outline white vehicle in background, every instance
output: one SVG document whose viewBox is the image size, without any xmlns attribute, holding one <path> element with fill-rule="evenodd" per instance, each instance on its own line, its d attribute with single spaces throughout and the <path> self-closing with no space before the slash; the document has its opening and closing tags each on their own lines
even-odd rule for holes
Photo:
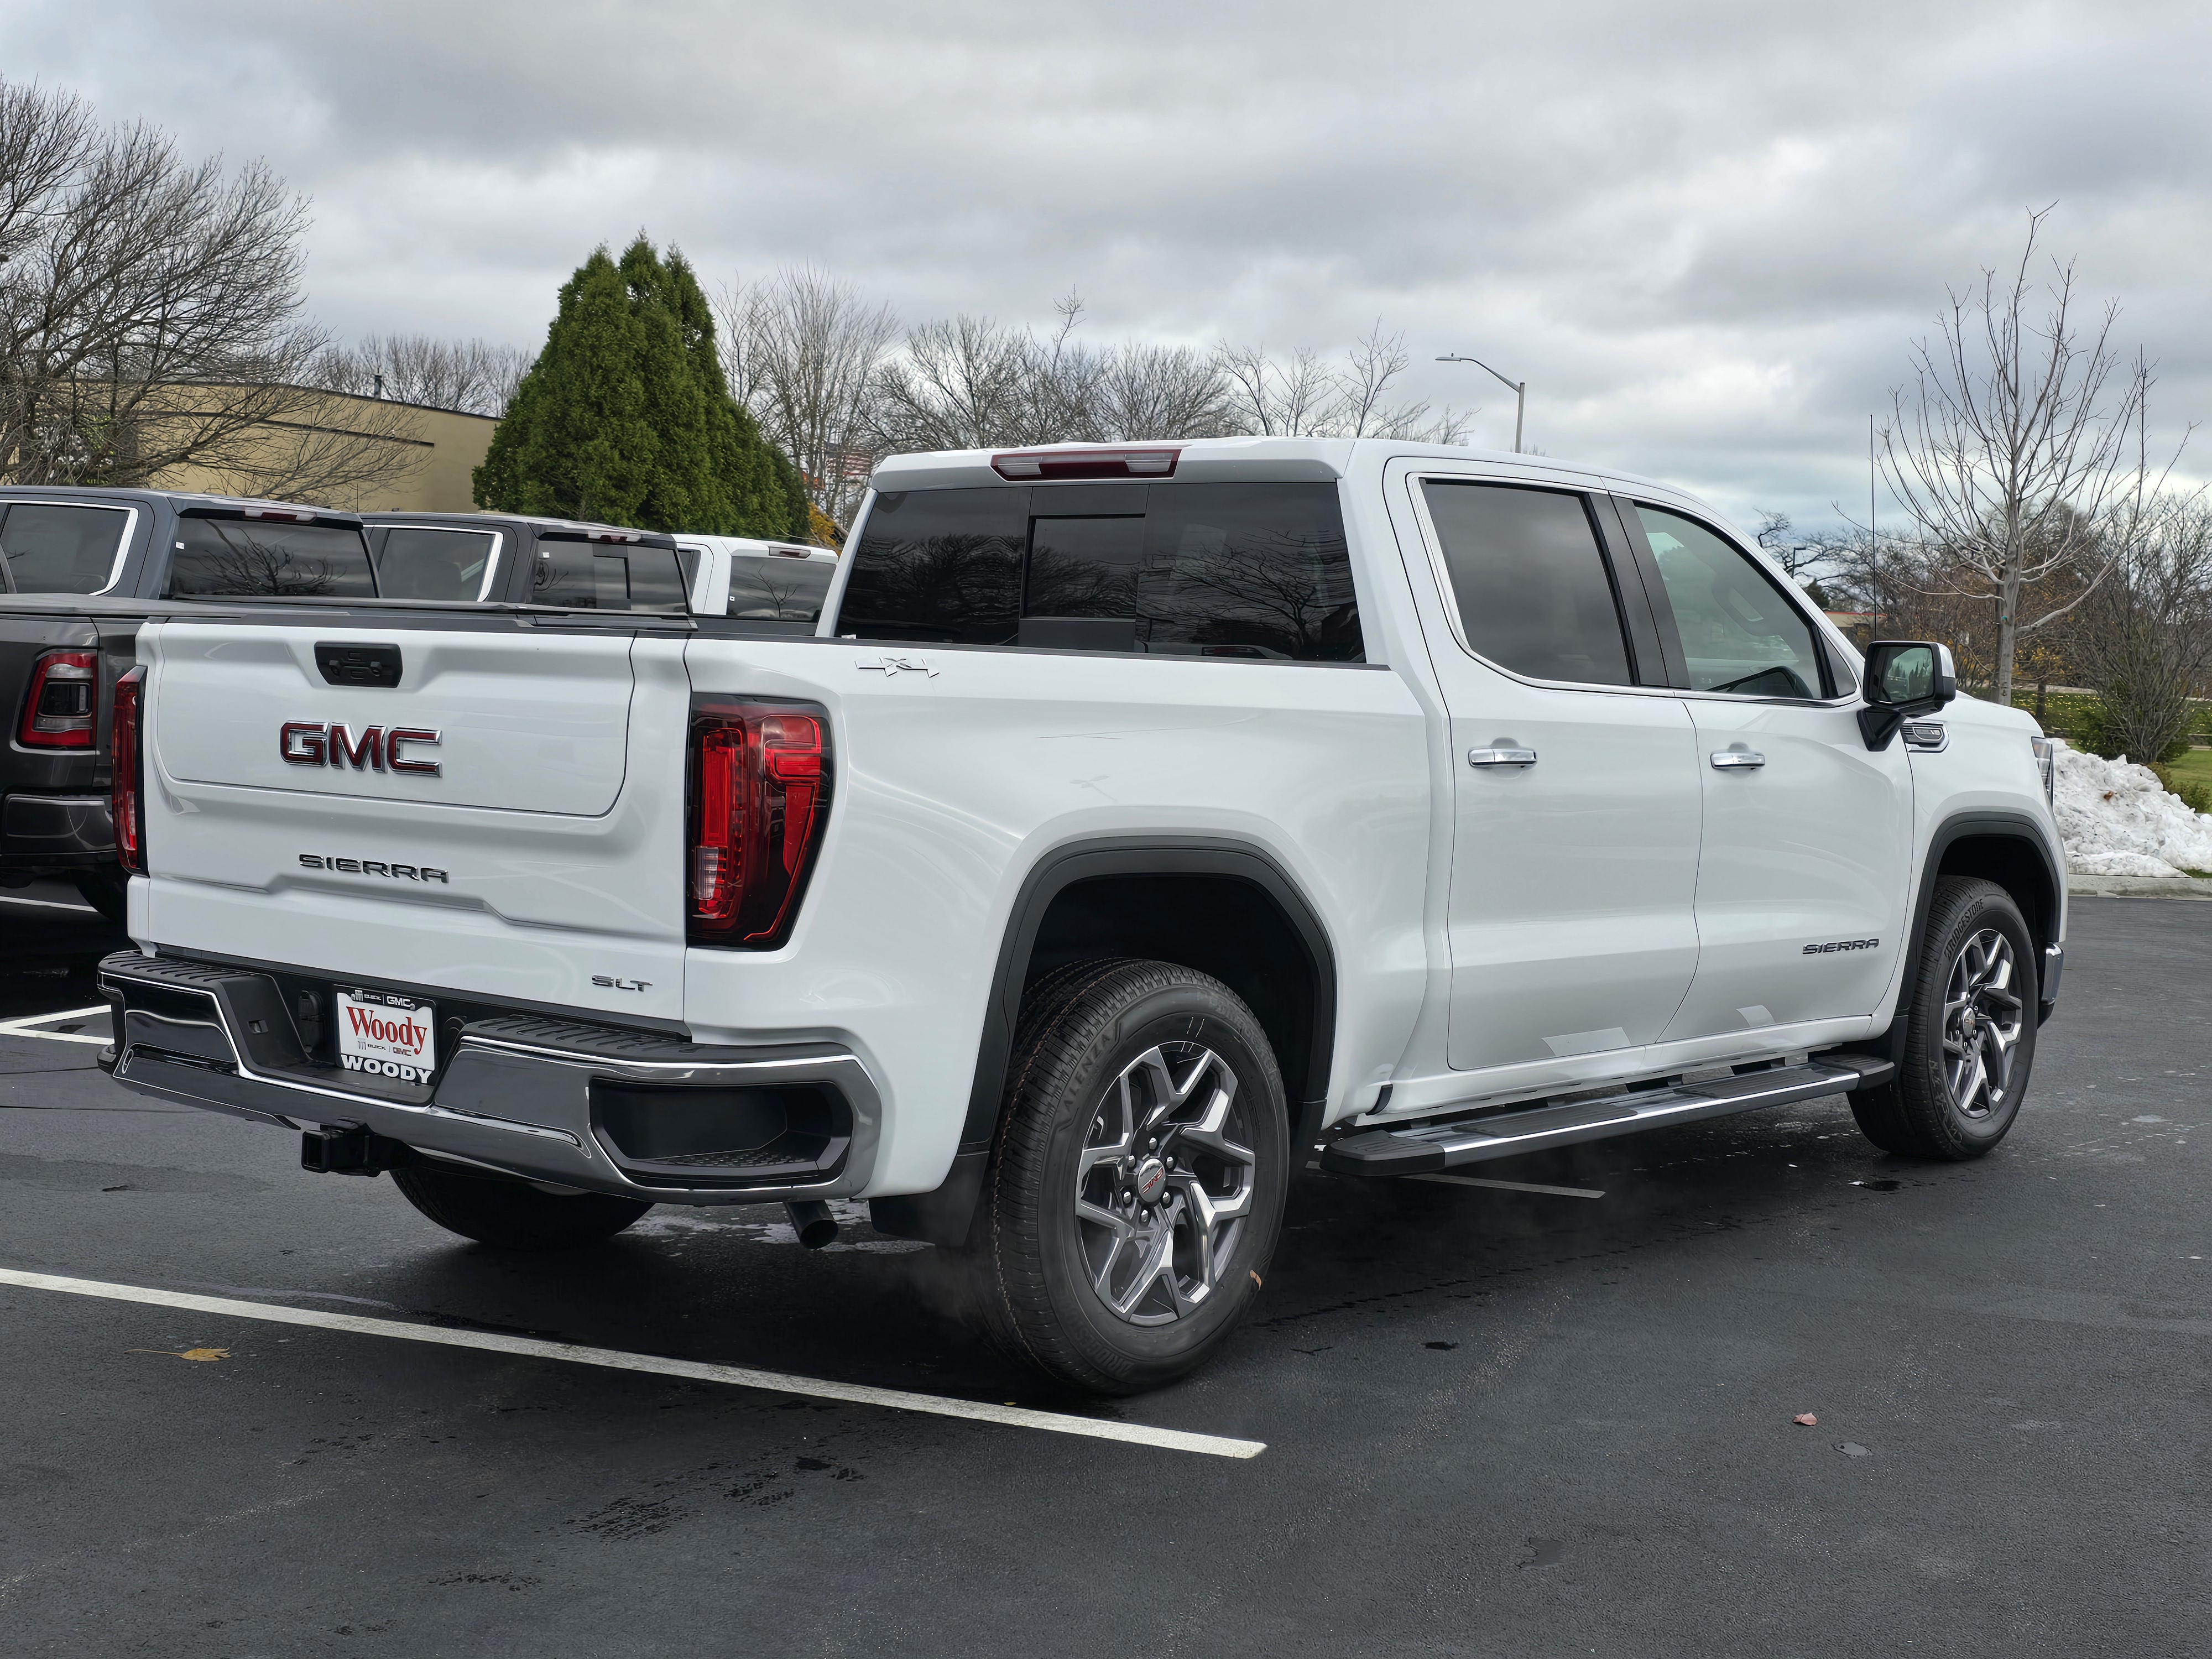
<svg viewBox="0 0 2212 1659">
<path fill-rule="evenodd" d="M 778 632 L 793 624 L 805 624 L 799 631 L 812 633 L 839 560 L 835 550 L 805 544 L 714 535 L 678 535 L 675 538 L 690 589 L 691 610 L 695 615 L 723 617 L 775 625 Z"/>
<path fill-rule="evenodd" d="M 994 1339 L 1065 1384 L 1126 1393 L 1186 1373 L 1219 1346 L 1258 1294 L 1297 1176 L 1398 1177 L 1839 1093 L 1877 1146 L 1933 1160 L 1979 1157 L 2014 1122 L 2060 981 L 2067 902 L 2045 745 L 2027 714 L 1956 694 L 1949 652 L 1932 641 L 1875 641 L 1863 659 L 1759 550 L 1673 487 L 1559 460 L 1378 440 L 1255 439 L 898 456 L 878 467 L 846 556 L 696 538 L 691 606 L 641 607 L 644 548 L 597 548 L 567 610 L 344 599 L 153 619 L 116 694 L 116 824 L 127 830 L 131 951 L 101 965 L 117 1039 L 100 1063 L 137 1092 L 301 1130 L 309 1169 L 392 1177 L 433 1221 L 501 1247 L 576 1247 L 620 1231 L 654 1206 L 784 1202 L 810 1243 L 835 1233 L 826 1200 L 867 1200 L 875 1227 L 959 1252 Z M 629 610 L 589 607 L 628 581 Z"/>
</svg>

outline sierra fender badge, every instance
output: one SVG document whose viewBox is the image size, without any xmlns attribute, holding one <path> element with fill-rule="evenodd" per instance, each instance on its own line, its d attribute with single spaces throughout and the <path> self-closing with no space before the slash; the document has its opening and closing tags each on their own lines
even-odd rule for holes
<svg viewBox="0 0 2212 1659">
<path fill-rule="evenodd" d="M 1878 939 L 1870 938 L 1859 939 L 1849 939 L 1804 945 L 1802 954 L 1808 955 L 1878 949 L 1881 942 Z"/>
<path fill-rule="evenodd" d="M 921 672 L 930 678 L 936 678 L 940 672 L 923 657 L 887 654 L 873 659 L 855 659 L 855 665 L 859 670 L 881 672 L 890 679 L 902 672 Z"/>
</svg>

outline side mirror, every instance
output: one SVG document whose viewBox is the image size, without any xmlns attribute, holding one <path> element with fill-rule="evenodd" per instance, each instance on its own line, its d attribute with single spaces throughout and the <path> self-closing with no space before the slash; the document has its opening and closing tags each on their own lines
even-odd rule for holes
<svg viewBox="0 0 2212 1659">
<path fill-rule="evenodd" d="M 1956 696 L 1956 671 L 1949 647 L 1934 641 L 1875 641 L 1868 651 L 1862 690 L 1867 706 L 1856 715 L 1869 750 L 1881 750 L 1905 719 L 1938 711 Z"/>
</svg>

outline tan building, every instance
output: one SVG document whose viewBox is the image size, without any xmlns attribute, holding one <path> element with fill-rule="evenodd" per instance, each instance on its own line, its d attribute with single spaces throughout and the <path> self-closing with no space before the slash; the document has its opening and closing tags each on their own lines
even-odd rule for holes
<svg viewBox="0 0 2212 1659">
<path fill-rule="evenodd" d="M 305 448 L 346 454 L 355 464 L 335 468 L 362 479 L 350 487 L 314 492 L 319 503 L 356 511 L 474 512 L 472 471 L 484 459 L 498 421 L 493 417 L 339 392 L 301 390 L 289 401 L 282 416 L 256 426 L 240 450 L 235 439 L 227 447 L 251 471 L 284 471 L 287 457 Z M 149 482 L 153 488 L 237 494 L 243 482 L 237 466 L 214 467 L 187 463 L 166 469 Z"/>
</svg>

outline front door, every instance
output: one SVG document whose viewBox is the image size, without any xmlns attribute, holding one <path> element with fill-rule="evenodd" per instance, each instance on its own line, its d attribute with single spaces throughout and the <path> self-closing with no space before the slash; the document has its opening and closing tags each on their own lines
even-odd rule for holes
<svg viewBox="0 0 2212 1659">
<path fill-rule="evenodd" d="M 1663 664 L 1641 661 L 1621 621 L 1622 574 L 1633 603 L 1644 602 L 1634 571 L 1615 573 L 1595 532 L 1603 497 L 1472 479 L 1433 477 L 1407 481 L 1452 633 L 1431 649 L 1450 716 L 1456 817 L 1448 921 L 1452 965 L 1448 1064 L 1456 1071 L 1534 1065 L 1534 1077 L 1589 1073 L 1586 1057 L 1619 1051 L 1626 1070 L 1635 1049 L 1656 1041 L 1680 1006 L 1698 959 L 1693 915 L 1701 805 L 1692 726 L 1679 696 L 1663 688 Z"/>
<path fill-rule="evenodd" d="M 1869 752 L 1854 717 L 1852 701 L 1820 650 L 1811 621 L 1761 566 L 1711 528 L 1674 512 L 1622 502 L 1628 529 L 1645 538 L 1681 644 L 1705 809 L 1696 911 L 1701 956 L 1688 995 L 1664 1034 L 1668 1040 L 1705 1037 L 1873 1013 L 1885 994 L 1903 941 L 1911 852 L 1912 783 L 1902 743 Z"/>
</svg>

